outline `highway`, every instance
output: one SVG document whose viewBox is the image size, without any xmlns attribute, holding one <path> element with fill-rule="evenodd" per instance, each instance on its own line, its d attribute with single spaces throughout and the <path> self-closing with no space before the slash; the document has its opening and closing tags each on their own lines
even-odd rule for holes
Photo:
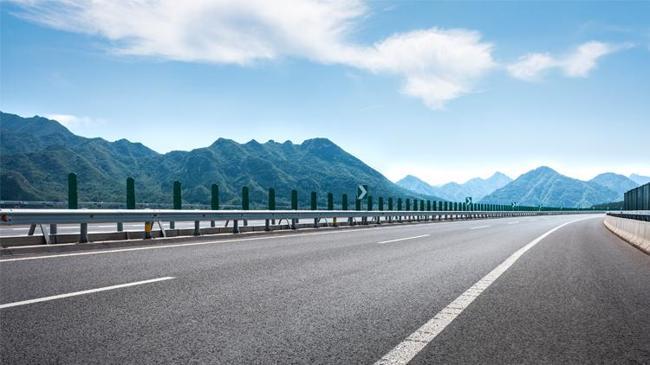
<svg viewBox="0 0 650 365">
<path fill-rule="evenodd" d="M 345 364 L 518 363 L 650 363 L 650 257 L 616 237 L 603 226 L 601 215 L 565 215 L 559 216 L 492 219 L 297 233 L 284 233 L 252 237 L 240 236 L 212 242 L 187 242 L 165 245 L 0 258 L 0 337 L 3 364 L 44 363 L 341 363 Z"/>
</svg>

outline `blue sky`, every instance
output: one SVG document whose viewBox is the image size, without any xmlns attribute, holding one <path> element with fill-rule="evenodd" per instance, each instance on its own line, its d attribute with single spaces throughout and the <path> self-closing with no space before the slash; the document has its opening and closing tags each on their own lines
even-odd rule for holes
<svg viewBox="0 0 650 365">
<path fill-rule="evenodd" d="M 152 1 L 144 3 L 34 0 L 1 2 L 1 69 L 0 110 L 26 116 L 37 115 L 51 116 L 65 123 L 72 131 L 83 136 L 138 141 L 160 152 L 205 147 L 221 136 L 243 142 L 253 139 L 300 142 L 311 137 L 327 137 L 394 180 L 411 173 L 433 184 L 464 180 L 501 171 L 514 177 L 538 165 L 548 165 L 569 176 L 586 179 L 604 171 L 650 175 L 650 2 L 427 2 L 355 1 L 316 3 L 309 1 Z"/>
</svg>

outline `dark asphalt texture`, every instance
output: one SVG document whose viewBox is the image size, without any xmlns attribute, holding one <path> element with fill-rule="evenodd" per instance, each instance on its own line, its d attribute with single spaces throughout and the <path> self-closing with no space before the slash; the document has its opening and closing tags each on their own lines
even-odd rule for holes
<svg viewBox="0 0 650 365">
<path fill-rule="evenodd" d="M 518 249 L 545 232 L 578 216 L 558 216 L 499 219 L 412 225 L 263 237 L 202 245 L 0 263 L 0 304 L 168 276 L 176 277 L 172 280 L 15 307 L 0 309 L 0 338 L 3 364 L 38 363 L 373 363 Z M 649 362 L 650 258 L 603 229 L 601 217 L 563 227 L 531 249 L 473 303 L 413 360 L 417 362 L 474 363 Z M 384 244 L 377 242 L 427 234 L 431 236 Z"/>
</svg>

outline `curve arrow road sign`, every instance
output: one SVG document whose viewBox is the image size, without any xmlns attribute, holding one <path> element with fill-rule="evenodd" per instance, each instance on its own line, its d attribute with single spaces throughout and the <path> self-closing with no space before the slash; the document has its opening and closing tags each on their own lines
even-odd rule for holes
<svg viewBox="0 0 650 365">
<path fill-rule="evenodd" d="M 359 184 L 357 188 L 357 199 L 359 200 L 363 200 L 367 195 L 368 186 L 367 185 L 363 185 Z"/>
</svg>

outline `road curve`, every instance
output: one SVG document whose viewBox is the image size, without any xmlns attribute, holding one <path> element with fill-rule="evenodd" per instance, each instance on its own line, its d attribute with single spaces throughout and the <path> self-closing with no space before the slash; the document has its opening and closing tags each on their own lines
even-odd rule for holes
<svg viewBox="0 0 650 365">
<path fill-rule="evenodd" d="M 435 337 L 424 342 L 409 360 L 413 363 L 475 363 L 650 362 L 650 257 L 626 244 L 603 227 L 601 215 L 585 219 L 583 215 L 479 220 L 275 236 L 194 245 L 77 255 L 65 254 L 28 260 L 0 259 L 0 320 L 2 363 L 158 363 L 162 362 L 235 363 L 376 363 L 480 281 L 506 261 L 510 265 L 486 287 Z M 511 255 L 527 248 L 514 262 Z"/>
</svg>

